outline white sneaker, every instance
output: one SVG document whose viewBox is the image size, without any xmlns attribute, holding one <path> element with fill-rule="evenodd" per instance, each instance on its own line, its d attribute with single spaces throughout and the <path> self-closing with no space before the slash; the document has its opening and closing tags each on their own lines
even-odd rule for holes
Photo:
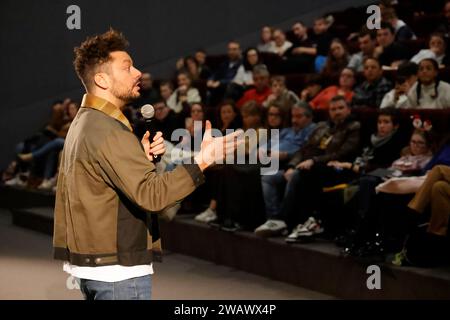
<svg viewBox="0 0 450 320">
<path fill-rule="evenodd" d="M 206 210 L 199 214 L 194 217 L 196 218 L 194 218 L 196 221 L 203 222 L 207 223 L 216 219 L 217 219 L 217 216 L 216 211 L 208 207 Z"/>
<path fill-rule="evenodd" d="M 54 178 L 50 178 L 52 179 L 44 179 L 41 184 L 37 187 L 40 190 L 52 190 L 53 188 L 56 184 L 56 179 Z"/>
<path fill-rule="evenodd" d="M 4 184 L 7 186 L 12 186 L 25 187 L 27 183 L 27 182 L 22 180 L 19 175 L 16 175 L 15 177 L 11 179 L 6 181 Z"/>
<path fill-rule="evenodd" d="M 320 234 L 324 232 L 324 229 L 321 227 L 319 222 L 313 217 L 309 217 L 307 221 L 303 224 L 299 224 L 285 240 L 286 242 L 291 243 L 298 242 L 300 241 L 309 239 L 314 236 Z"/>
<path fill-rule="evenodd" d="M 268 219 L 264 224 L 263 224 L 254 230 L 254 233 L 258 235 L 258 236 L 267 237 L 286 234 L 287 230 L 287 226 L 285 222 L 281 220 Z"/>
</svg>

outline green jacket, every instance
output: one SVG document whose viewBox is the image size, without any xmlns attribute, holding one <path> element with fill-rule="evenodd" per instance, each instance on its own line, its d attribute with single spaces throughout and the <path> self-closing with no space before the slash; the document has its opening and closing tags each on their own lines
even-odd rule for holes
<svg viewBox="0 0 450 320">
<path fill-rule="evenodd" d="M 157 174 L 153 163 L 149 161 L 140 142 L 134 134 L 128 121 L 119 109 L 107 101 L 93 95 L 85 94 L 82 105 L 71 126 L 67 135 L 59 169 L 56 197 L 53 241 L 55 258 L 80 266 L 100 266 L 117 264 L 127 266 L 147 264 L 161 256 L 161 247 L 158 222 L 156 213 L 189 195 L 199 185 L 204 182 L 204 176 L 196 163 L 179 166 L 172 172 Z"/>
</svg>

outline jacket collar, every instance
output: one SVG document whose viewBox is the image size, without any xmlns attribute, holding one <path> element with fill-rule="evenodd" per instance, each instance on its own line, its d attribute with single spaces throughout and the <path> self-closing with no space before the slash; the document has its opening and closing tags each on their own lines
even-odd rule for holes
<svg viewBox="0 0 450 320">
<path fill-rule="evenodd" d="M 120 109 L 110 102 L 104 99 L 94 95 L 86 93 L 88 94 L 84 94 L 82 102 L 80 107 L 85 107 L 95 109 L 100 111 L 117 120 L 123 124 L 131 131 L 133 131 L 132 127 L 128 120 L 124 115 Z"/>
</svg>

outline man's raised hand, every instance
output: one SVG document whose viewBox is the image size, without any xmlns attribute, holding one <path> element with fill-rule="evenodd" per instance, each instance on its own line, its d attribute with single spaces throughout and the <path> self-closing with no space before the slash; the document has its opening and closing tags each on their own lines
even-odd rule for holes
<svg viewBox="0 0 450 320">
<path fill-rule="evenodd" d="M 213 164 L 222 161 L 229 154 L 234 153 L 237 147 L 244 142 L 242 130 L 238 130 L 232 133 L 222 137 L 212 137 L 212 130 L 210 121 L 206 121 L 205 131 L 201 145 L 200 152 L 195 156 L 194 160 L 199 166 L 202 171 Z"/>
</svg>

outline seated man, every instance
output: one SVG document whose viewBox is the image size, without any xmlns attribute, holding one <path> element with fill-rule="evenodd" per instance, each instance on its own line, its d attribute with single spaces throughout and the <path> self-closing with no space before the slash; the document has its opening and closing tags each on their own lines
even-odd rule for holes
<svg viewBox="0 0 450 320">
<path fill-rule="evenodd" d="M 153 88 L 153 81 L 152 77 L 150 73 L 143 73 L 140 79 L 140 97 L 133 102 L 132 105 L 133 107 L 138 109 L 144 105 L 147 104 L 152 104 L 154 103 L 160 99 L 160 93 L 157 88 Z"/>
<path fill-rule="evenodd" d="M 381 103 L 380 108 L 392 107 L 399 108 L 407 108 L 409 103 L 407 94 L 416 81 L 418 68 L 417 64 L 410 62 L 404 62 L 399 66 L 396 77 L 395 82 L 395 87 L 385 95 Z"/>
<path fill-rule="evenodd" d="M 386 23 L 381 23 L 381 26 L 379 30 L 377 30 L 377 41 L 379 45 L 376 49 L 375 47 L 374 55 L 380 62 L 382 66 L 396 67 L 405 60 L 409 60 L 411 56 L 407 48 L 403 45 L 395 41 L 395 30 L 390 24 Z"/>
<path fill-rule="evenodd" d="M 287 89 L 286 84 L 286 78 L 283 76 L 274 76 L 271 80 L 271 89 L 272 93 L 268 97 L 263 103 L 263 106 L 267 108 L 273 103 L 279 105 L 285 112 L 289 113 L 291 108 L 294 104 L 298 104 L 300 101 L 299 97 L 292 91 Z"/>
<path fill-rule="evenodd" d="M 394 8 L 386 8 L 382 15 L 383 20 L 388 23 L 394 28 L 395 34 L 395 41 L 416 40 L 417 38 L 413 31 L 404 21 L 399 19 L 396 12 Z"/>
<path fill-rule="evenodd" d="M 256 65 L 253 69 L 253 74 L 254 88 L 246 90 L 244 94 L 241 99 L 237 103 L 237 107 L 240 108 L 246 103 L 250 101 L 256 101 L 260 107 L 263 103 L 269 96 L 272 92 L 271 90 L 269 81 L 270 77 L 269 71 L 265 65 L 259 64 L 261 65 Z"/>
<path fill-rule="evenodd" d="M 313 218 L 307 219 L 317 207 L 323 187 L 335 185 L 344 182 L 346 177 L 339 175 L 339 182 L 336 178 L 335 170 L 325 165 L 331 160 L 346 161 L 353 161 L 359 148 L 360 136 L 360 123 L 351 118 L 351 109 L 342 96 L 336 96 L 330 101 L 329 112 L 329 120 L 319 123 L 310 136 L 308 141 L 292 158 L 288 165 L 288 169 L 283 175 L 288 182 L 277 220 L 281 221 L 276 233 L 283 233 L 288 228 L 295 230 L 287 239 L 288 242 L 294 242 L 304 236 L 310 236 L 322 231 L 317 221 Z M 308 219 L 308 223 L 298 225 L 299 221 L 304 223 Z M 261 225 L 261 229 L 268 228 Z"/>
<path fill-rule="evenodd" d="M 352 102 L 353 106 L 358 107 L 364 107 L 379 108 L 380 105 L 386 93 L 392 89 L 392 84 L 390 81 L 383 77 L 383 71 L 381 67 L 380 63 L 377 59 L 373 58 L 367 58 L 364 62 L 364 75 L 365 81 L 360 85 L 355 88 Z"/>
<path fill-rule="evenodd" d="M 374 52 L 376 45 L 376 33 L 371 30 L 366 29 L 368 28 L 363 28 L 363 30 L 359 33 L 358 38 L 358 45 L 361 51 L 358 52 L 352 55 L 348 64 L 348 67 L 352 68 L 358 72 L 362 72 L 364 68 L 363 63 L 365 59 L 369 57 L 373 57 Z"/>
<path fill-rule="evenodd" d="M 241 55 L 241 51 L 240 44 L 235 41 L 229 41 L 228 46 L 227 53 L 228 59 L 222 64 L 219 67 L 208 80 L 207 83 L 208 92 L 207 101 L 209 105 L 214 106 L 220 101 L 221 101 L 225 93 L 226 88 L 236 75 L 238 69 L 242 63 Z"/>
<path fill-rule="evenodd" d="M 317 51 L 315 42 L 309 38 L 307 30 L 307 26 L 302 22 L 296 22 L 292 27 L 292 32 L 294 35 L 293 44 L 283 55 L 287 58 L 281 65 L 281 73 L 285 74 L 289 73 L 306 72 L 314 72 L 314 61 Z"/>
<path fill-rule="evenodd" d="M 312 111 L 310 107 L 307 103 L 303 101 L 294 105 L 291 110 L 291 117 L 292 127 L 281 129 L 279 139 L 278 152 L 271 151 L 271 157 L 277 156 L 280 162 L 280 169 L 275 175 L 263 175 L 261 179 L 266 211 L 267 222 L 256 229 L 255 233 L 262 236 L 276 234 L 282 230 L 286 229 L 286 225 L 284 221 L 280 220 L 278 216 L 280 212 L 280 202 L 279 195 L 286 185 L 286 180 L 284 175 L 287 162 L 290 161 L 296 151 L 297 151 L 305 145 L 312 131 L 315 129 L 316 125 L 312 120 Z"/>
<path fill-rule="evenodd" d="M 173 110 L 168 107 L 165 101 L 159 99 L 154 105 L 155 115 L 154 113 L 154 118 L 152 121 L 152 127 L 156 132 L 160 130 L 163 134 L 164 139 L 170 141 L 172 134 L 176 129 L 184 127 L 184 120 L 180 114 L 176 114 Z M 144 119 L 140 118 L 134 123 L 135 131 L 136 135 L 142 137 L 147 130 Z"/>
</svg>

